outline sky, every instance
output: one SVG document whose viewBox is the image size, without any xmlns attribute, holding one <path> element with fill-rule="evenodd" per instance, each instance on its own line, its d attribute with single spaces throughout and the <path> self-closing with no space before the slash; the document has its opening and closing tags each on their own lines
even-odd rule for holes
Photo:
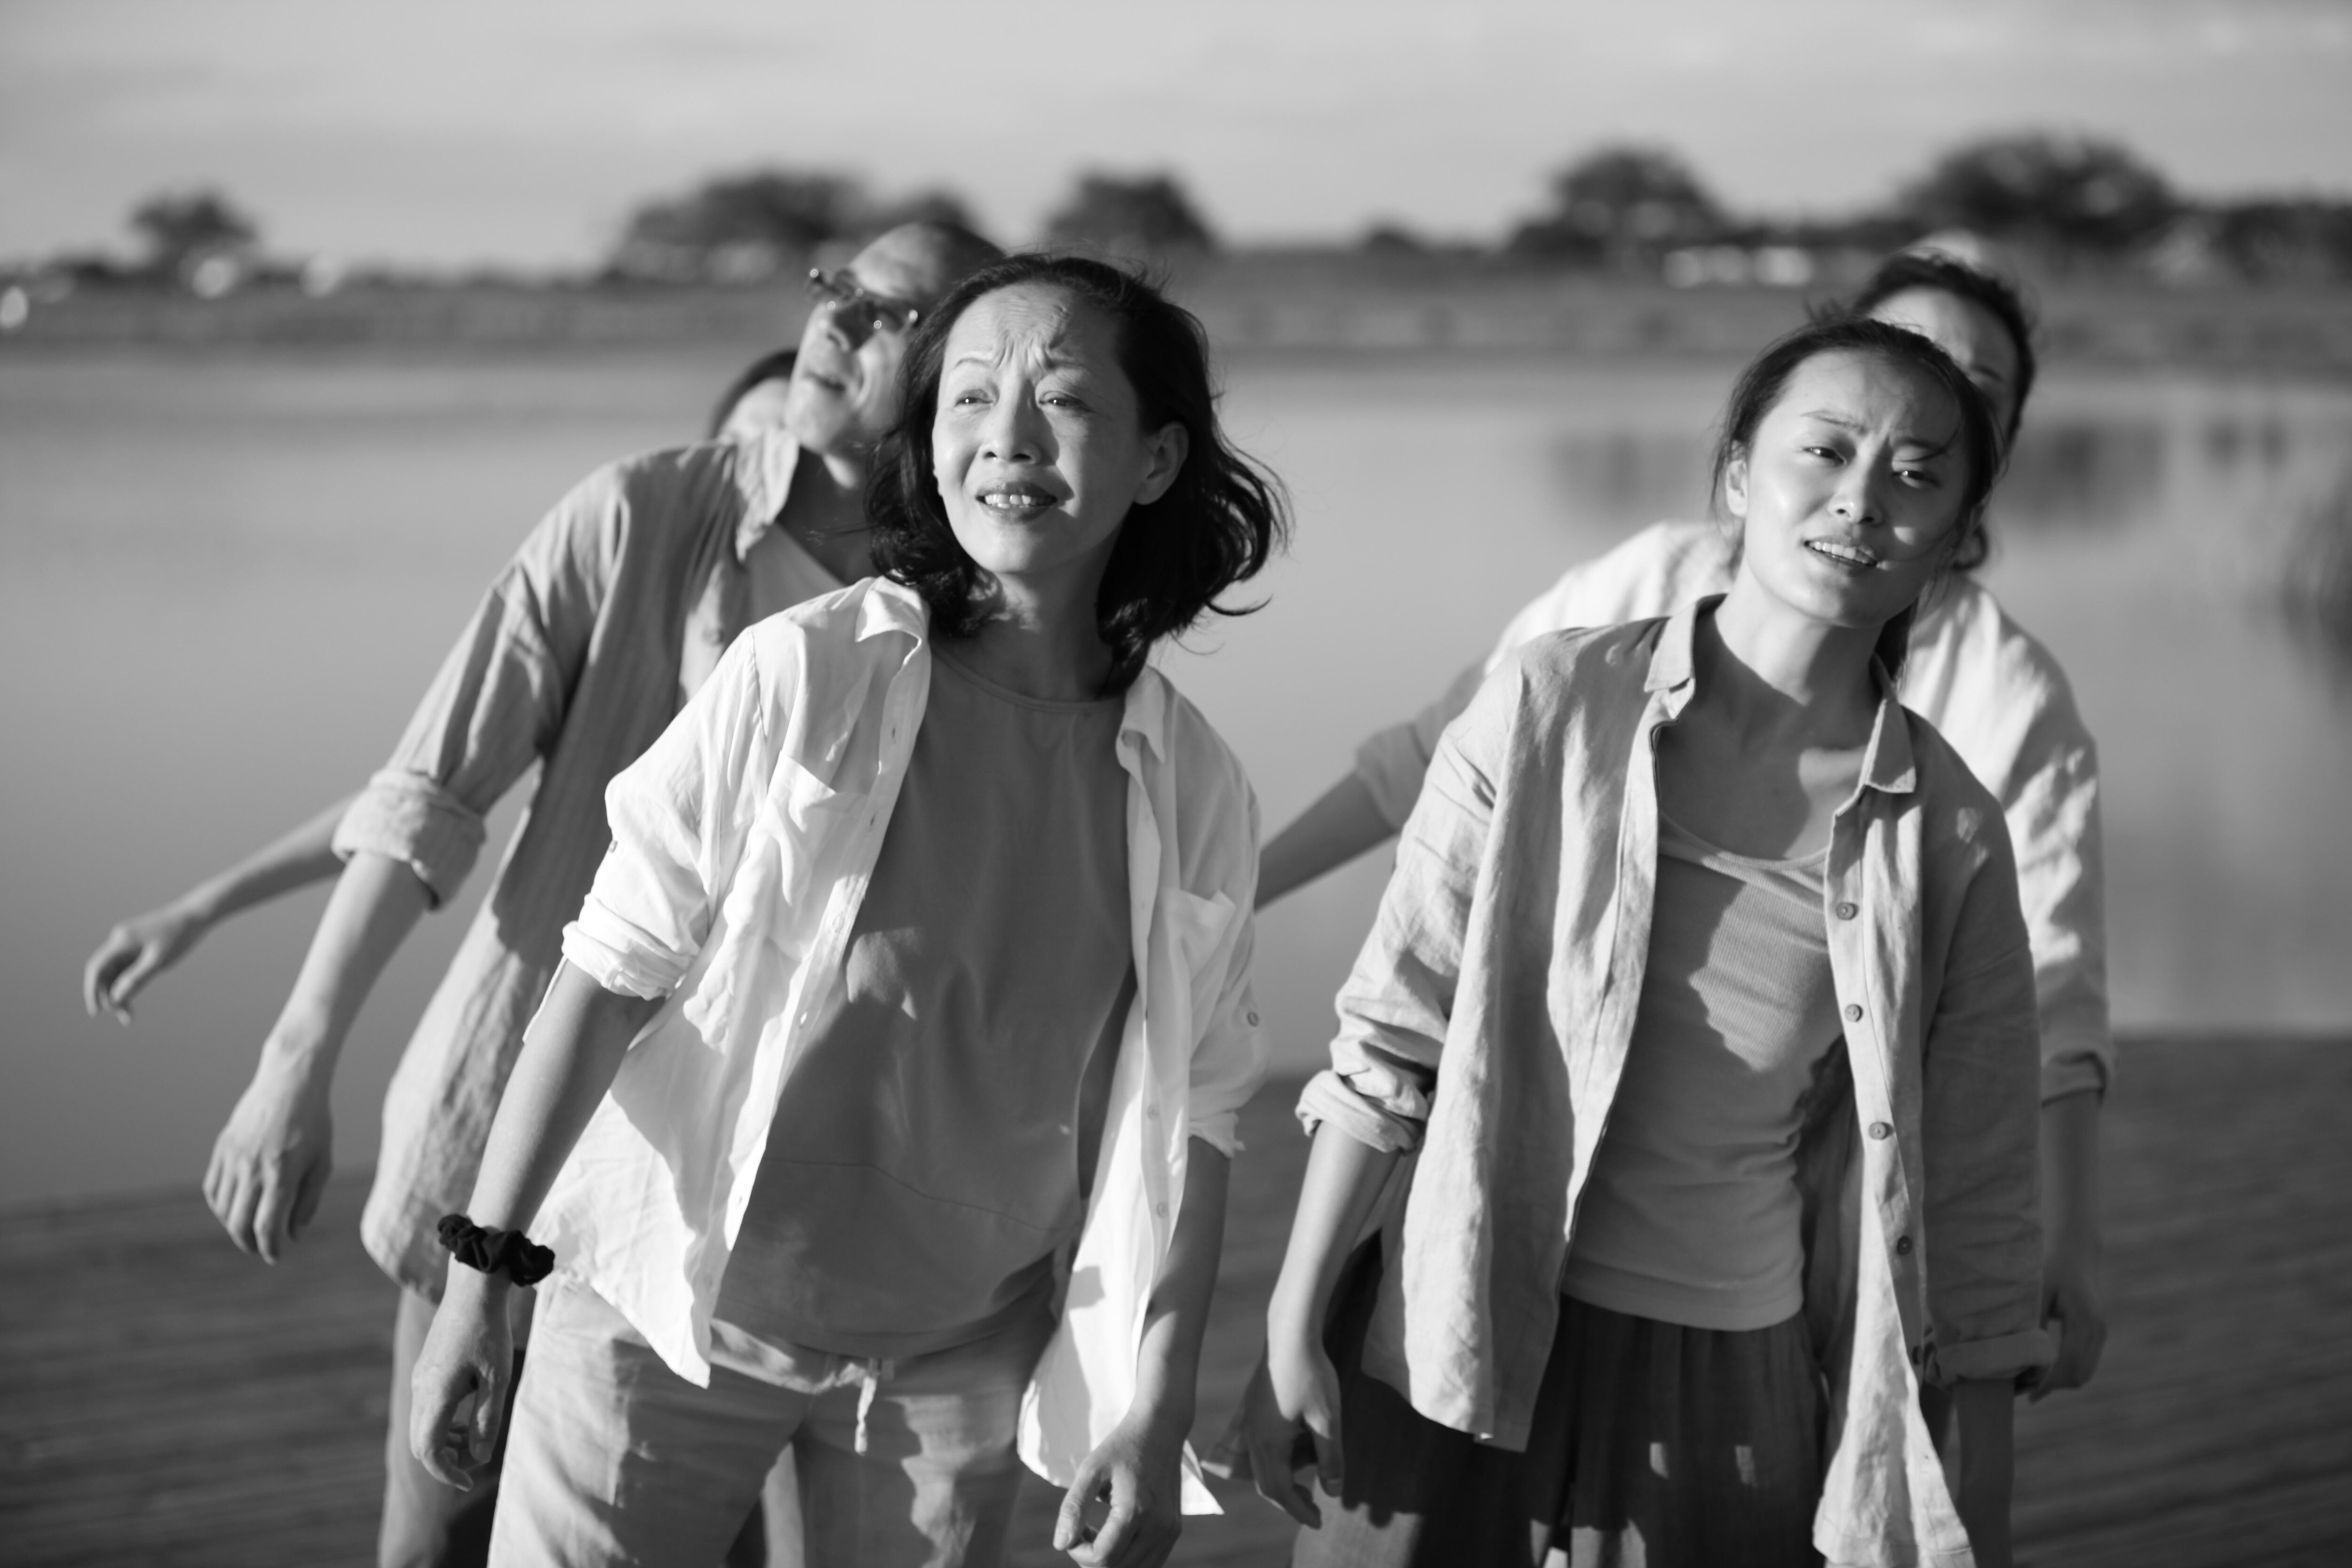
<svg viewBox="0 0 2352 1568">
<path fill-rule="evenodd" d="M 0 0 L 0 258 L 127 245 L 123 215 L 155 190 L 210 184 L 257 215 L 274 250 L 430 265 L 578 266 L 602 253 L 633 205 L 717 174 L 769 165 L 848 171 L 885 195 L 944 184 L 961 193 L 997 238 L 1030 240 L 1080 170 L 1175 172 L 1223 237 L 1245 243 L 1349 237 L 1384 219 L 1447 237 L 1496 238 L 1542 206 L 1548 174 L 1601 143 L 1630 140 L 1671 145 L 1734 210 L 1829 214 L 1884 199 L 1939 151 L 1972 136 L 2033 127 L 2120 139 L 2193 195 L 2352 194 L 2352 0 L 1169 0 L 1149 6 L 1115 0 Z"/>
</svg>

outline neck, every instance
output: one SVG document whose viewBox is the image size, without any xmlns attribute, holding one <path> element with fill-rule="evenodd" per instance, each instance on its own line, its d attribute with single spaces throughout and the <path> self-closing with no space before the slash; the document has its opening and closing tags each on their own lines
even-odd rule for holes
<svg viewBox="0 0 2352 1568">
<path fill-rule="evenodd" d="M 776 521 L 836 577 L 847 583 L 871 574 L 869 527 L 865 511 L 866 465 L 863 454 L 842 455 L 816 452 L 803 446 L 794 468 L 786 500 Z"/>
<path fill-rule="evenodd" d="M 1024 696 L 1052 701 L 1087 700 L 1097 696 L 1110 668 L 1111 651 L 1100 636 L 1095 613 L 1099 571 L 1082 578 L 1073 575 L 1045 582 L 996 578 L 996 600 L 990 616 L 970 640 L 958 646 L 958 656 L 990 680 Z"/>
<path fill-rule="evenodd" d="M 1774 599 L 1744 568 L 1714 614 L 1699 621 L 1696 655 L 1704 668 L 1706 698 L 1741 730 L 1758 735 L 1797 732 L 1827 739 L 1867 735 L 1880 698 L 1870 668 L 1879 628 L 1838 626 L 1796 613 Z"/>
</svg>

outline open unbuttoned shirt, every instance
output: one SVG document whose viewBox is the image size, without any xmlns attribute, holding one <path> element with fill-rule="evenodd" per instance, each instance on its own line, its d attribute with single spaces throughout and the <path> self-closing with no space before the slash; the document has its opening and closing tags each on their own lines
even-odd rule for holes
<svg viewBox="0 0 2352 1568">
<path fill-rule="evenodd" d="M 2016 859 L 2020 897 L 2034 954 L 2043 1069 L 2043 1101 L 2108 1087 L 2116 1061 L 2108 1014 L 2097 758 L 2064 675 L 2047 649 L 2011 618 L 1990 592 L 1968 574 L 1954 574 L 1915 622 L 1898 686 L 1902 702 L 1933 724 L 2001 804 Z M 1601 556 L 1572 568 L 1511 619 L 1491 653 L 1412 720 L 1373 735 L 1358 750 L 1357 771 L 1391 826 L 1402 826 L 1416 798 L 1441 731 L 1466 706 L 1484 677 L 1513 649 L 1542 633 L 1657 617 L 1731 585 L 1737 564 L 1737 539 L 1717 523 L 1668 522 L 1646 528 Z"/>
<path fill-rule="evenodd" d="M 538 788 L 496 879 L 417 1024 L 385 1095 L 381 1155 L 360 1228 L 369 1254 L 395 1282 L 437 1301 L 447 1267 L 434 1227 L 468 1201 L 499 1098 L 560 957 L 561 931 L 578 910 L 605 850 L 604 785 L 656 738 L 750 619 L 751 587 L 744 560 L 782 512 L 800 452 L 795 441 L 778 436 L 653 453 L 602 467 L 557 502 L 499 574 L 446 658 L 391 758 L 348 810 L 333 839 L 337 853 L 374 852 L 407 864 L 437 905 L 454 895 L 479 854 L 490 807 L 535 767 Z M 810 558 L 802 564 L 812 593 L 840 587 Z"/>
<path fill-rule="evenodd" d="M 1341 994 L 1332 1070 L 1315 1080 L 1302 1106 L 1376 1146 L 1420 1148 L 1403 1211 L 1395 1220 L 1364 1363 L 1430 1419 L 1511 1448 L 1523 1447 L 1559 1310 L 1561 1268 L 1633 1036 L 1648 952 L 1658 847 L 1654 741 L 1694 694 L 1694 605 L 1668 619 L 1538 637 L 1507 658 L 1440 739 L 1371 933 Z M 2052 1359 L 2039 1313 L 2037 1055 L 2032 969 L 2000 809 L 1938 734 L 1883 693 L 1858 789 L 1832 821 L 1822 910 L 1853 1088 L 1843 1180 L 1852 1183 L 1835 1285 L 1845 1309 L 1824 1352 L 1831 1397 L 1826 1472 L 1814 1542 L 1835 1563 L 1958 1565 L 1971 1558 L 1916 1403 L 1918 1380 L 2007 1379 Z"/>
<path fill-rule="evenodd" d="M 933 665 L 922 601 L 899 584 L 874 578 L 765 621 L 743 635 L 672 726 L 606 792 L 613 846 L 563 945 L 564 957 L 610 991 L 667 1000 L 635 1038 L 533 1225 L 564 1268 L 617 1308 L 681 1377 L 709 1383 L 711 1319 L 775 1114 L 799 1052 L 837 994 L 847 944 L 922 721 Z M 1262 1079 L 1267 1054 L 1249 983 L 1256 865 L 1255 804 L 1240 764 L 1200 714 L 1150 668 L 1127 690 L 1116 753 L 1128 776 L 1127 858 L 1137 995 L 1124 1024 L 1094 1179 L 1060 1321 L 1023 1405 L 1020 1452 L 1034 1469 L 1061 1485 L 1132 1405 L 1145 1310 L 1163 1268 L 1183 1192 L 1189 1137 L 1232 1153 L 1237 1112 Z M 1187 1450 L 1185 1510 L 1217 1511 Z"/>
</svg>

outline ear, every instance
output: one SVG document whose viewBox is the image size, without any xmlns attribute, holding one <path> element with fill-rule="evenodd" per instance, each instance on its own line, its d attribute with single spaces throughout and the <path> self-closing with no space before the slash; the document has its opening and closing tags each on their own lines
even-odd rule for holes
<svg viewBox="0 0 2352 1568">
<path fill-rule="evenodd" d="M 1189 455 L 1189 431 L 1181 422 L 1171 422 L 1161 428 L 1147 435 L 1146 443 L 1150 460 L 1134 504 L 1151 504 L 1166 494 L 1178 477 Z"/>
<path fill-rule="evenodd" d="M 1748 455 L 1744 449 L 1736 453 L 1725 465 L 1722 486 L 1725 507 L 1732 517 L 1744 521 L 1748 509 L 1748 488 L 1749 466 Z"/>
</svg>

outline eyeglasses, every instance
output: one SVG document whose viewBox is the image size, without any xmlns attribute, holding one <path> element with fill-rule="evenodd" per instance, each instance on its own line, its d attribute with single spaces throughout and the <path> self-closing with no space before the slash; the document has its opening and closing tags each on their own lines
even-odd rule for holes
<svg viewBox="0 0 2352 1568">
<path fill-rule="evenodd" d="M 921 317 L 918 306 L 869 292 L 846 272 L 811 268 L 806 284 L 811 295 L 832 308 L 834 324 L 853 350 L 860 346 L 877 331 L 904 331 Z"/>
</svg>

